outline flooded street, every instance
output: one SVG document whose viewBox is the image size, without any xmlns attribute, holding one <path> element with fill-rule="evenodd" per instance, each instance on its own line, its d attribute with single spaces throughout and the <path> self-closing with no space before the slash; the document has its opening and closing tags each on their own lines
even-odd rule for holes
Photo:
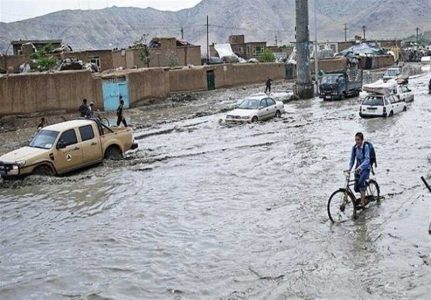
<svg viewBox="0 0 431 300">
<path fill-rule="evenodd" d="M 415 100 L 406 111 L 391 118 L 364 120 L 358 116 L 359 98 L 328 102 L 318 99 L 291 102 L 285 105 L 286 113 L 280 118 L 261 123 L 238 126 L 224 126 L 218 121 L 225 116 L 224 110 L 236 103 L 237 97 L 223 97 L 228 91 L 209 93 L 214 99 L 173 121 L 168 108 L 157 111 L 158 122 L 143 121 L 136 112 L 132 117 L 140 151 L 130 154 L 125 161 L 111 162 L 65 177 L 30 177 L 20 182 L 5 182 L 0 187 L 0 299 L 237 299 L 250 298 L 267 299 L 304 298 L 357 298 L 426 299 L 431 292 L 431 250 L 428 229 L 430 218 L 430 197 L 419 177 L 431 178 L 431 95 L 426 94 L 429 74 L 410 79 L 410 88 L 415 92 Z M 362 212 L 357 220 L 337 225 L 330 224 L 326 209 L 327 201 L 332 192 L 344 185 L 343 171 L 347 168 L 356 131 L 361 131 L 376 148 L 378 165 L 376 177 L 384 199 Z M 245 96 L 250 90 L 238 88 L 238 93 Z"/>
</svg>

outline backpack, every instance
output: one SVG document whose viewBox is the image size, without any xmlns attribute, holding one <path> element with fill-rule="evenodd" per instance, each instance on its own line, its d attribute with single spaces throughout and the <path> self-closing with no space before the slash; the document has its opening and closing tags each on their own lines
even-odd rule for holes
<svg viewBox="0 0 431 300">
<path fill-rule="evenodd" d="M 376 168 L 377 166 L 376 152 L 374 147 L 373 144 L 367 141 L 365 141 L 364 144 L 364 146 L 362 150 L 363 152 L 363 156 L 365 156 L 365 145 L 368 145 L 370 152 L 370 165 L 373 175 L 374 173 L 374 171 L 373 166 L 374 164 Z M 356 151 L 356 147 L 355 146 L 355 151 Z M 356 153 L 355 152 L 355 157 L 356 155 Z"/>
</svg>

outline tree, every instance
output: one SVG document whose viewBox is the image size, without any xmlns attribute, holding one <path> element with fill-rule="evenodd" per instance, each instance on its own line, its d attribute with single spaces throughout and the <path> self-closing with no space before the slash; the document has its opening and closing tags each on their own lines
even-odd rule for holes
<svg viewBox="0 0 431 300">
<path fill-rule="evenodd" d="M 30 57 L 32 60 L 31 64 L 31 68 L 40 71 L 47 71 L 52 69 L 57 65 L 58 59 L 54 56 L 52 54 L 53 48 L 52 44 L 47 44 L 42 48 L 31 55 Z"/>
<path fill-rule="evenodd" d="M 259 54 L 258 59 L 261 62 L 275 62 L 276 58 L 272 51 L 268 49 L 265 49 Z"/>
<path fill-rule="evenodd" d="M 148 67 L 149 67 L 150 59 L 150 55 L 148 47 L 146 43 L 146 37 L 149 35 L 147 34 L 143 34 L 143 36 L 138 40 L 134 42 L 133 48 L 138 50 L 138 56 L 140 61 Z"/>
</svg>

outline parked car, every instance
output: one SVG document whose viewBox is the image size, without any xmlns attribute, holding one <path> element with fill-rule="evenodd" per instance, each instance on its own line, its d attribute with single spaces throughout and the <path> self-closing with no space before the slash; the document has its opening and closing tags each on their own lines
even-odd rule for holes
<svg viewBox="0 0 431 300">
<path fill-rule="evenodd" d="M 362 72 L 358 72 L 350 74 L 346 73 L 324 74 L 319 85 L 319 97 L 325 100 L 343 99 L 350 96 L 358 96 L 362 89 Z"/>
<path fill-rule="evenodd" d="M 228 123 L 236 123 L 255 122 L 268 119 L 275 117 L 280 117 L 283 112 L 284 114 L 284 106 L 283 102 L 276 101 L 272 98 L 265 95 L 257 96 L 244 99 L 240 104 L 237 109 L 230 112 L 226 115 L 225 121 Z"/>
<path fill-rule="evenodd" d="M 45 127 L 37 132 L 28 146 L 19 149 L 6 154 L 0 157 L 0 177 L 14 177 L 31 174 L 44 175 L 50 176 L 65 173 L 99 163 L 104 159 L 118 159 L 122 157 L 123 153 L 131 149 L 137 148 L 137 144 L 133 142 L 133 133 L 131 127 L 123 128 L 111 128 L 94 119 L 82 119 L 78 120 L 68 121 Z"/>
<path fill-rule="evenodd" d="M 407 110 L 406 102 L 393 95 L 370 94 L 365 98 L 360 106 L 359 115 L 364 118 L 381 117 L 390 117 L 403 111 Z"/>
<path fill-rule="evenodd" d="M 398 67 L 394 68 L 390 68 L 385 71 L 383 77 L 384 80 L 394 79 L 398 77 L 401 73 L 401 69 Z"/>
</svg>

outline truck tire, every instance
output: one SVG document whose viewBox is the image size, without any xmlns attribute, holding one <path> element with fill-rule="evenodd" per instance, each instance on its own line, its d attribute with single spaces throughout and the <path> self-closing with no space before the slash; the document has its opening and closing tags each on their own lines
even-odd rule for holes
<svg viewBox="0 0 431 300">
<path fill-rule="evenodd" d="M 54 174 L 54 173 L 51 167 L 47 165 L 44 164 L 44 165 L 37 166 L 33 171 L 32 175 L 49 176 L 53 176 Z"/>
<path fill-rule="evenodd" d="M 121 151 L 118 146 L 112 145 L 113 146 L 109 146 L 107 150 L 105 152 L 104 158 L 108 160 L 119 160 L 122 158 L 122 154 Z"/>
</svg>

